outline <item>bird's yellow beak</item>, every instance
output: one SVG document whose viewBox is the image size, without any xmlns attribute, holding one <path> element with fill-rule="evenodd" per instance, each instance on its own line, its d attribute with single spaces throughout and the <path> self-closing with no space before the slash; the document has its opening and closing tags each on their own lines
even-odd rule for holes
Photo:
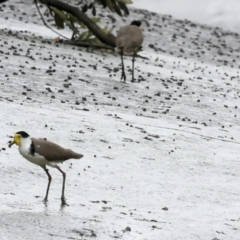
<svg viewBox="0 0 240 240">
<path fill-rule="evenodd" d="M 19 146 L 20 144 L 21 139 L 21 135 L 19 134 L 15 134 L 13 138 L 12 142 L 9 142 L 9 148 L 13 145 L 15 144 Z"/>
</svg>

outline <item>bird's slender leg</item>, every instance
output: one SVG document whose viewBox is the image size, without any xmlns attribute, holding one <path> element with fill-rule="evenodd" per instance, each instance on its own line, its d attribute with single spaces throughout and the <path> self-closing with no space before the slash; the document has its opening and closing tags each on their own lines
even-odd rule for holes
<svg viewBox="0 0 240 240">
<path fill-rule="evenodd" d="M 132 66 L 132 82 L 134 82 L 134 65 L 136 53 L 134 49 L 133 53 Z"/>
<path fill-rule="evenodd" d="M 123 51 L 122 48 L 120 52 L 122 64 L 122 70 L 121 81 L 123 78 L 125 83 L 126 82 L 126 78 L 124 66 L 123 57 Z"/>
<path fill-rule="evenodd" d="M 65 185 L 66 173 L 61 170 L 60 167 L 57 166 L 57 169 L 62 173 L 63 177 L 62 193 L 61 200 L 63 205 L 67 205 L 64 194 L 65 189 Z"/>
<path fill-rule="evenodd" d="M 48 177 L 48 184 L 45 197 L 44 200 L 44 202 L 47 202 L 48 200 L 48 195 L 51 182 L 52 178 L 50 174 L 49 175 L 49 170 L 45 167 L 43 168 L 46 173 Z"/>
</svg>

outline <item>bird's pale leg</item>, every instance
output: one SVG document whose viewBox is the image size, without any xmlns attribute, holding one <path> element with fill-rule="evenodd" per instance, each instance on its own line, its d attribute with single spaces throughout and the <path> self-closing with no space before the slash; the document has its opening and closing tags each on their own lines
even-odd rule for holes
<svg viewBox="0 0 240 240">
<path fill-rule="evenodd" d="M 62 193 L 61 200 L 63 205 L 67 205 L 64 194 L 65 189 L 65 185 L 66 173 L 61 170 L 60 167 L 57 166 L 57 169 L 62 173 L 63 177 Z"/>
<path fill-rule="evenodd" d="M 134 49 L 133 53 L 132 66 L 132 82 L 134 82 L 134 65 L 136 53 Z"/>
<path fill-rule="evenodd" d="M 48 195 L 51 182 L 52 178 L 50 174 L 49 175 L 49 171 L 45 166 L 44 170 L 46 173 L 48 177 L 48 184 L 46 194 L 44 200 L 44 202 L 47 202 L 48 200 Z"/>
<path fill-rule="evenodd" d="M 125 83 L 126 82 L 126 78 L 124 66 L 123 57 L 123 50 L 120 51 L 120 52 L 122 64 L 122 70 L 121 81 L 123 78 Z"/>
</svg>

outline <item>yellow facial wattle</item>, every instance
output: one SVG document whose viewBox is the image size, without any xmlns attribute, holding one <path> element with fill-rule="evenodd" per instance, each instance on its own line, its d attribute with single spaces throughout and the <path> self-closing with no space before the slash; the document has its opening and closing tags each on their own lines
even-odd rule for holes
<svg viewBox="0 0 240 240">
<path fill-rule="evenodd" d="M 9 145 L 10 148 L 13 144 L 19 145 L 17 146 L 20 146 L 21 140 L 21 135 L 19 134 L 15 134 L 12 141 Z"/>
</svg>

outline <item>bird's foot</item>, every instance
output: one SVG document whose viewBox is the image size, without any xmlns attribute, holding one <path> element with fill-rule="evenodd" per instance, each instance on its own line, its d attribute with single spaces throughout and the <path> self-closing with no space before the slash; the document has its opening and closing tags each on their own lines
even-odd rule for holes
<svg viewBox="0 0 240 240">
<path fill-rule="evenodd" d="M 121 81 L 123 79 L 125 83 L 126 81 L 126 76 L 124 71 L 121 76 Z"/>
<path fill-rule="evenodd" d="M 46 207 L 47 207 L 48 201 L 49 200 L 45 197 L 43 201 L 43 202 L 45 206 Z"/>
<path fill-rule="evenodd" d="M 62 206 L 68 205 L 64 196 L 62 196 L 61 199 Z"/>
</svg>

